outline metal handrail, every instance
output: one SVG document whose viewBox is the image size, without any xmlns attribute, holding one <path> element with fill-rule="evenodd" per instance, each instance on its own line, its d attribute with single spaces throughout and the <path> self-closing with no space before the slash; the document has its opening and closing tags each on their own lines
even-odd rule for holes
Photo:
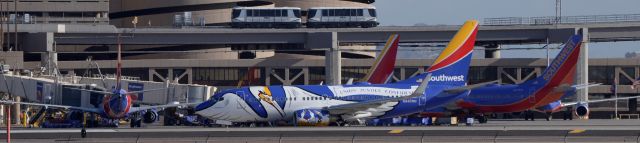
<svg viewBox="0 0 640 143">
<path fill-rule="evenodd" d="M 563 24 L 576 24 L 599 23 L 626 22 L 640 22 L 640 14 L 615 14 L 613 15 L 596 15 L 574 16 L 568 16 L 556 17 L 552 16 L 532 17 L 513 17 L 491 18 L 485 18 L 482 25 L 540 25 Z"/>
</svg>

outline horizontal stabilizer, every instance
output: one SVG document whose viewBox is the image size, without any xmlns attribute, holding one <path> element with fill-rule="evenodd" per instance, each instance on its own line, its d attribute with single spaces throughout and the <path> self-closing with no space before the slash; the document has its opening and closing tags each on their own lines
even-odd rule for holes
<svg viewBox="0 0 640 143">
<path fill-rule="evenodd" d="M 600 83 L 591 83 L 587 84 L 582 84 L 574 85 L 570 86 L 566 84 L 558 85 L 560 86 L 555 87 L 553 91 L 556 92 L 564 92 L 571 91 L 575 90 L 582 89 L 589 87 L 599 86 L 602 84 Z"/>
<path fill-rule="evenodd" d="M 593 87 L 602 85 L 602 83 L 591 83 L 587 84 L 583 84 L 573 85 L 572 87 L 576 89 L 583 89 L 589 87 Z"/>
<path fill-rule="evenodd" d="M 594 103 L 610 101 L 620 100 L 624 100 L 636 98 L 640 98 L 640 96 L 629 96 L 631 97 L 627 97 L 611 98 L 605 99 L 591 100 L 580 102 L 572 102 L 564 103 L 562 104 L 563 108 L 565 106 L 570 106 L 575 105 L 579 103 Z"/>
</svg>

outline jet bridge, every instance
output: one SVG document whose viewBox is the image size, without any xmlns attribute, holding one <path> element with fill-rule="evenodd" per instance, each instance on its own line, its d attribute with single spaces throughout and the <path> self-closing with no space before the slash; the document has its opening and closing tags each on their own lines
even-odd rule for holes
<svg viewBox="0 0 640 143">
<path fill-rule="evenodd" d="M 80 88 L 85 89 L 110 91 L 115 85 L 115 78 L 100 78 L 73 76 L 33 76 L 33 74 L 18 75 L 11 72 L 0 74 L 0 91 L 1 95 L 12 95 L 13 100 L 20 100 L 23 102 L 29 102 L 53 104 L 97 108 L 102 95 L 73 89 L 71 88 Z M 183 84 L 134 80 L 134 78 L 123 78 L 122 82 L 123 88 L 132 91 L 137 91 L 153 89 L 160 89 L 143 93 L 136 96 L 135 102 L 148 105 L 168 104 L 177 102 L 182 103 L 194 103 L 201 102 L 208 99 L 217 89 L 216 87 L 192 84 Z M 15 110 L 19 111 L 20 106 L 14 106 Z M 3 99 L 10 99 L 5 97 L 0 97 Z M 18 120 L 15 120 L 18 124 Z"/>
</svg>

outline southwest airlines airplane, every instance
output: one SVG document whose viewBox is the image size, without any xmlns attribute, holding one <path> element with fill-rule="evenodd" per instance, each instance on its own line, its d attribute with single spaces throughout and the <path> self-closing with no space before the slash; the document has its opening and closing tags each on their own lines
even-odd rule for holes
<svg viewBox="0 0 640 143">
<path fill-rule="evenodd" d="M 466 79 L 471 59 L 471 55 L 475 42 L 478 25 L 477 21 L 467 21 L 456 34 L 452 40 L 426 72 L 412 78 L 391 84 L 375 84 L 359 83 L 352 85 L 336 85 L 332 86 L 316 85 L 270 86 L 256 86 L 227 90 L 213 95 L 211 99 L 196 106 L 195 110 L 197 114 L 210 119 L 234 122 L 267 122 L 284 121 L 296 125 L 322 126 L 332 123 L 351 123 L 355 122 L 362 123 L 363 120 L 375 118 L 388 118 L 421 112 L 424 108 L 437 107 L 468 95 L 469 90 L 477 86 L 466 86 Z"/>
<path fill-rule="evenodd" d="M 449 105 L 437 108 L 429 109 L 422 114 L 439 114 L 441 115 L 447 111 L 464 110 L 477 114 L 494 113 L 504 113 L 519 112 L 531 110 L 541 111 L 547 113 L 547 119 L 549 119 L 551 113 L 559 110 L 561 107 L 577 105 L 576 112 L 577 116 L 583 116 L 587 115 L 588 111 L 587 103 L 608 101 L 633 98 L 629 97 L 612 99 L 596 100 L 584 102 L 575 102 L 563 104 L 559 101 L 564 97 L 575 95 L 575 91 L 582 88 L 599 85 L 600 84 L 574 85 L 577 63 L 581 49 L 582 35 L 572 35 L 565 45 L 550 65 L 545 70 L 542 75 L 534 79 L 523 82 L 524 83 L 503 85 L 497 84 L 491 84 L 483 87 L 479 87 L 472 90 L 469 95 L 452 103 L 453 106 Z M 533 114 L 530 112 L 526 112 L 525 119 L 529 118 L 533 119 Z M 480 120 L 481 123 L 486 122 L 487 118 L 483 116 Z"/>
<path fill-rule="evenodd" d="M 574 93 L 577 87 L 573 85 L 576 71 L 576 67 L 581 47 L 582 35 L 573 35 L 552 62 L 549 67 L 545 69 L 542 75 L 534 79 L 517 84 L 510 84 L 504 85 L 494 84 L 474 89 L 471 91 L 470 95 L 456 102 L 459 108 L 470 109 L 475 113 L 498 112 L 518 112 L 523 111 L 548 104 L 559 100 L 566 94 Z"/>
</svg>

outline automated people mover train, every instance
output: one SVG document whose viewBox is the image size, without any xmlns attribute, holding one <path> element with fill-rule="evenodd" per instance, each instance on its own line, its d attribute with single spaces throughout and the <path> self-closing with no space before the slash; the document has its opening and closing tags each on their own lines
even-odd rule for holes
<svg viewBox="0 0 640 143">
<path fill-rule="evenodd" d="M 232 19 L 230 24 L 232 28 L 300 28 L 304 24 L 302 18 L 301 8 L 293 7 L 260 8 L 258 7 L 237 7 L 232 9 Z M 309 9 L 306 20 L 306 24 L 308 28 L 336 28 L 359 27 L 366 28 L 378 26 L 376 9 L 372 7 L 315 7 Z"/>
</svg>

